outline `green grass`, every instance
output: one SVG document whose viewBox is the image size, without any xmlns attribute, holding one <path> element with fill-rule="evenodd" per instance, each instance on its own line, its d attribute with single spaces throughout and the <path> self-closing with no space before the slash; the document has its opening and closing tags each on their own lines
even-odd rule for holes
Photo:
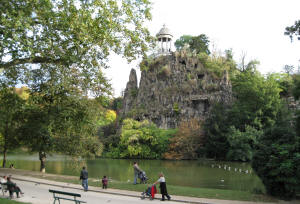
<svg viewBox="0 0 300 204">
<path fill-rule="evenodd" d="M 269 196 L 261 194 L 256 194 L 249 192 L 245 191 L 227 190 L 217 189 L 199 188 L 180 186 L 167 185 L 168 191 L 170 195 L 177 195 L 194 197 L 207 198 L 215 199 L 234 200 L 245 201 L 268 202 L 277 202 L 277 200 Z M 149 184 L 142 184 L 134 185 L 131 183 L 116 181 L 109 181 L 108 188 L 135 191 L 142 192 L 147 188 Z M 80 182 L 77 177 L 71 176 L 51 175 L 47 174 L 42 176 L 36 175 L 35 177 L 51 180 L 68 183 L 79 184 Z M 101 182 L 91 178 L 89 180 L 89 186 L 101 187 Z"/>
<path fill-rule="evenodd" d="M 5 198 L 0 198 L 0 203 L 3 204 L 25 204 L 22 202 L 20 202 L 12 200 Z"/>
</svg>

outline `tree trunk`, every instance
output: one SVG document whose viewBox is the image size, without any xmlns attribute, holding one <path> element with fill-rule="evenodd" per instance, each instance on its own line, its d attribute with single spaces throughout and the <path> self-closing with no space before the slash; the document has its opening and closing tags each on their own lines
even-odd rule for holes
<svg viewBox="0 0 300 204">
<path fill-rule="evenodd" d="M 6 160 L 7 150 L 6 146 L 4 146 L 3 156 L 3 160 L 2 167 L 5 168 L 6 164 Z"/>
<path fill-rule="evenodd" d="M 7 148 L 7 144 L 8 146 L 7 142 L 8 128 L 8 122 L 6 121 L 4 133 L 3 137 L 4 135 L 4 145 L 3 156 L 3 160 L 2 167 L 5 168 L 6 164 Z"/>
<path fill-rule="evenodd" d="M 40 164 L 40 172 L 45 173 L 45 167 L 46 157 L 46 153 L 41 151 L 39 153 L 39 158 L 41 163 Z"/>
</svg>

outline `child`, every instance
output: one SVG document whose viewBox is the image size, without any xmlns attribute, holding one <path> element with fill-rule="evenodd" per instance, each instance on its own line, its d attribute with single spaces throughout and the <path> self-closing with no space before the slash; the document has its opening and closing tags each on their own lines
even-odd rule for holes
<svg viewBox="0 0 300 204">
<path fill-rule="evenodd" d="M 107 189 L 108 181 L 107 177 L 105 176 L 103 176 L 102 181 L 102 185 L 103 189 Z"/>
<path fill-rule="evenodd" d="M 164 174 L 163 176 L 163 173 L 160 173 L 159 175 L 159 179 L 152 185 L 157 185 L 155 184 L 160 183 L 160 191 L 162 195 L 162 197 L 161 201 L 164 201 L 165 199 L 165 195 L 169 201 L 172 198 L 168 195 L 167 190 Z"/>
<path fill-rule="evenodd" d="M 150 186 L 148 186 L 146 190 L 142 193 L 142 195 L 141 199 L 143 199 L 146 197 L 144 196 L 149 196 L 151 200 L 154 199 L 156 192 L 157 194 L 156 186 L 154 185 Z"/>
</svg>

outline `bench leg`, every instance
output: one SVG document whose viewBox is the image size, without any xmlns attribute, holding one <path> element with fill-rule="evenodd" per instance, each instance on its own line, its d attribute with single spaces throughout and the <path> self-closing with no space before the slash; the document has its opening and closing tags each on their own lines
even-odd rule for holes
<svg viewBox="0 0 300 204">
<path fill-rule="evenodd" d="M 60 204 L 60 199 L 55 198 L 53 204 L 57 203 L 56 202 L 57 199 L 59 204 Z"/>
</svg>

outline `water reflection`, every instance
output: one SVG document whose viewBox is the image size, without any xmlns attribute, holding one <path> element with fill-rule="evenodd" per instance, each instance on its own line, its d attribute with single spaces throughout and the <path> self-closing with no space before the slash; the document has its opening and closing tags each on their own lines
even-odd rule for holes
<svg viewBox="0 0 300 204">
<path fill-rule="evenodd" d="M 151 182 L 154 182 L 158 177 L 158 173 L 162 172 L 165 174 L 168 184 L 193 187 L 215 188 L 222 189 L 229 189 L 247 191 L 260 190 L 264 191 L 262 183 L 252 170 L 250 164 L 245 163 L 218 162 L 205 160 L 193 161 L 176 161 L 154 160 L 138 160 L 139 165 L 146 173 Z M 74 159 L 60 155 L 54 155 L 47 158 L 47 165 L 46 169 L 48 173 L 52 173 L 78 176 L 82 166 L 88 166 L 89 176 L 97 179 L 101 179 L 105 175 L 114 180 L 125 182 L 133 182 L 133 169 L 132 167 L 134 160 L 106 159 L 98 159 L 90 160 Z M 40 165 L 37 154 L 35 155 L 11 155 L 8 157 L 9 163 L 14 163 L 15 167 L 35 171 L 39 171 L 39 165 Z"/>
</svg>

